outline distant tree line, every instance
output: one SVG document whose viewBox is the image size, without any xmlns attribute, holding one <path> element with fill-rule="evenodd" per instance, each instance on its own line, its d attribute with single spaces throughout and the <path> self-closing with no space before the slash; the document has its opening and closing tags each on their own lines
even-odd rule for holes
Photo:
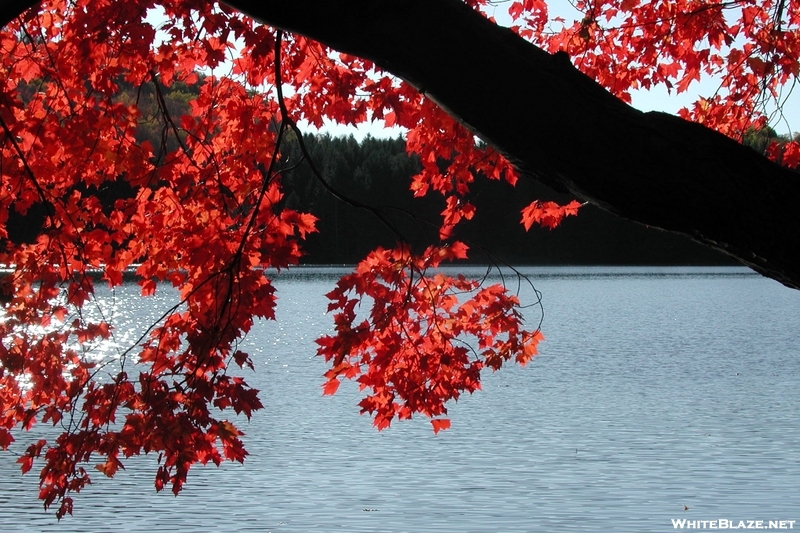
<svg viewBox="0 0 800 533">
<path fill-rule="evenodd" d="M 476 218 L 463 224 L 455 237 L 470 244 L 473 249 L 470 260 L 483 263 L 497 259 L 517 265 L 723 265 L 736 263 L 728 257 L 693 242 L 686 238 L 623 220 L 591 206 L 585 206 L 578 216 L 565 219 L 560 227 L 552 231 L 536 226 L 526 233 L 520 223 L 521 209 L 536 198 L 566 202 L 570 199 L 530 180 L 520 180 L 515 187 L 478 176 L 472 187 L 469 199 L 477 208 Z M 368 137 L 359 143 L 352 137 L 332 137 L 328 135 L 306 135 L 304 139 L 312 159 L 327 183 L 343 195 L 358 202 L 381 209 L 391 220 L 402 237 L 418 247 L 435 241 L 444 201 L 433 193 L 422 199 L 415 199 L 409 189 L 411 178 L 420 168 L 418 161 L 406 154 L 403 139 L 379 139 Z M 399 237 L 371 213 L 333 197 L 313 174 L 309 165 L 301 164 L 283 175 L 287 206 L 308 211 L 319 217 L 319 233 L 308 238 L 306 262 L 316 264 L 343 264 L 356 262 L 377 245 L 392 246 Z M 301 154 L 297 143 L 290 141 L 285 152 L 288 162 L 300 162 Z"/>
</svg>

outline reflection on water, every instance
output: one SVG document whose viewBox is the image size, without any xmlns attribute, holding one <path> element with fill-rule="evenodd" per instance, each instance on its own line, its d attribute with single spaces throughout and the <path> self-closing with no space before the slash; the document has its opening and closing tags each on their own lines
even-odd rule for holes
<svg viewBox="0 0 800 533">
<path fill-rule="evenodd" d="M 311 268 L 278 275 L 278 323 L 261 323 L 246 340 L 257 368 L 247 379 L 261 389 L 265 409 L 243 424 L 250 456 L 245 464 L 194 469 L 180 497 L 152 490 L 155 457 L 133 459 L 114 481 L 100 479 L 77 498 L 75 516 L 59 523 L 37 503 L 34 476 L 20 477 L 12 453 L 0 454 L 0 532 L 141 532 L 160 531 L 357 532 L 674 531 L 670 519 L 800 520 L 800 431 L 798 427 L 800 362 L 800 294 L 741 269 L 525 269 L 543 296 L 546 340 L 538 357 L 525 368 L 511 367 L 485 377 L 484 390 L 451 406 L 452 429 L 434 436 L 426 420 L 412 420 L 375 433 L 369 418 L 358 416 L 356 387 L 345 383 L 335 397 L 321 397 L 323 362 L 314 357 L 314 339 L 330 327 L 324 295 L 344 270 Z M 117 330 L 115 342 L 124 347 L 174 300 L 167 290 L 157 300 L 137 298 L 134 285 L 116 291 L 115 313 L 129 325 Z"/>
</svg>

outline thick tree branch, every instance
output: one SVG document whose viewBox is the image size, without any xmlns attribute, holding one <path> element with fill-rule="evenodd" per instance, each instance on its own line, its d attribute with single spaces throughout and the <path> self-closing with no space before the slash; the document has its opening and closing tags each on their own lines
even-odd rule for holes
<svg viewBox="0 0 800 533">
<path fill-rule="evenodd" d="M 458 0 L 262 0 L 258 2 L 227 0 L 230 5 L 272 25 L 316 39 L 338 50 L 366 58 L 417 87 L 512 160 L 522 171 L 555 188 L 570 192 L 620 216 L 666 230 L 675 231 L 730 254 L 761 273 L 794 288 L 800 288 L 800 210 L 795 205 L 800 199 L 799 175 L 775 165 L 749 149 L 709 129 L 662 113 L 641 113 L 617 99 L 574 68 L 563 54 L 550 55 L 489 21 Z"/>
<path fill-rule="evenodd" d="M 26 10 L 38 4 L 40 0 L 0 0 L 0 27 L 3 27 L 20 15 Z"/>
</svg>

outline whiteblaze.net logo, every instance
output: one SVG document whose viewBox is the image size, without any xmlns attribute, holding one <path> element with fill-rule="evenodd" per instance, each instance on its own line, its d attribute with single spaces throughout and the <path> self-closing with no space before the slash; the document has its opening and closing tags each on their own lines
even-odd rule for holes
<svg viewBox="0 0 800 533">
<path fill-rule="evenodd" d="M 795 520 L 771 520 L 767 521 L 757 520 L 730 520 L 726 519 L 708 520 L 671 519 L 672 523 L 674 529 L 794 529 Z"/>
</svg>

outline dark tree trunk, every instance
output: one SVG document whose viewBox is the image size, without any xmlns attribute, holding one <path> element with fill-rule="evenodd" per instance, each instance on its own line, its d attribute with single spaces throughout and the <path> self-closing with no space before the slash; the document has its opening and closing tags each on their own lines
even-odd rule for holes
<svg viewBox="0 0 800 533">
<path fill-rule="evenodd" d="M 651 226 L 688 235 L 695 240 L 728 253 L 759 272 L 794 288 L 800 288 L 800 209 L 795 205 L 800 198 L 800 176 L 772 163 L 755 152 L 705 128 L 662 113 L 641 113 L 618 100 L 574 68 L 564 54 L 550 55 L 482 17 L 458 0 L 225 0 L 230 5 L 265 23 L 318 40 L 335 49 L 365 58 L 414 85 L 508 157 L 523 172 L 556 189 L 566 191 L 618 215 Z M 0 0 L 0 21 L 13 19 L 9 12 L 31 4 L 30 0 Z"/>
</svg>

